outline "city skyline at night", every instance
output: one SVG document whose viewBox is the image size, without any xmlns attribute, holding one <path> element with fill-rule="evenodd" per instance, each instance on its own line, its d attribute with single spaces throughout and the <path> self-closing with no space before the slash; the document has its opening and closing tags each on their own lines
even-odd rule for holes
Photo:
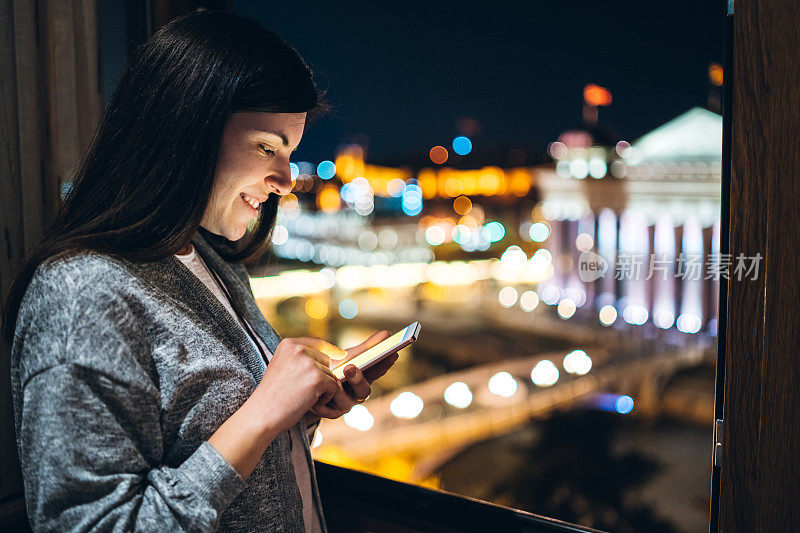
<svg viewBox="0 0 800 533">
<path fill-rule="evenodd" d="M 581 127 L 582 90 L 591 82 L 607 88 L 613 95 L 613 104 L 600 110 L 599 125 L 613 128 L 621 139 L 633 140 L 695 106 L 707 106 L 709 99 L 708 65 L 722 61 L 722 31 L 716 2 L 691 6 L 693 17 L 686 17 L 689 2 L 666 4 L 577 2 L 567 7 L 541 3 L 499 3 L 490 8 L 472 3 L 447 4 L 353 5 L 313 4 L 313 9 L 302 11 L 290 4 L 264 4 L 243 0 L 236 3 L 237 11 L 256 18 L 285 38 L 306 58 L 334 111 L 308 131 L 298 151 L 298 159 L 328 160 L 341 142 L 358 142 L 366 147 L 368 160 L 393 164 L 427 156 L 432 146 L 449 146 L 455 137 L 475 129 L 473 159 L 491 157 L 514 148 L 526 151 L 531 164 L 541 160 L 546 145 L 564 131 Z"/>
</svg>

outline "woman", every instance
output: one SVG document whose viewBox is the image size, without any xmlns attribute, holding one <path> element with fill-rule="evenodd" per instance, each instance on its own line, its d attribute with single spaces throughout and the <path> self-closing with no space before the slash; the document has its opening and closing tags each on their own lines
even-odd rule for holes
<svg viewBox="0 0 800 533">
<path fill-rule="evenodd" d="M 228 13 L 203 12 L 178 19 L 159 31 L 134 54 L 116 89 L 94 141 L 53 228 L 16 278 L 6 305 L 3 322 L 5 338 L 12 342 L 12 386 L 19 453 L 30 521 L 35 531 L 131 530 L 174 531 L 325 531 L 309 448 L 309 435 L 321 417 L 337 418 L 370 394 L 370 382 L 387 371 L 394 358 L 365 375 L 349 364 L 345 387 L 330 374 L 330 358 L 355 355 L 389 335 L 381 331 L 348 353 L 319 339 L 280 339 L 257 309 L 241 260 L 266 249 L 280 198 L 292 189 L 288 157 L 300 142 L 307 120 L 325 110 L 308 69 L 297 53 L 272 33 L 248 18 Z"/>
</svg>

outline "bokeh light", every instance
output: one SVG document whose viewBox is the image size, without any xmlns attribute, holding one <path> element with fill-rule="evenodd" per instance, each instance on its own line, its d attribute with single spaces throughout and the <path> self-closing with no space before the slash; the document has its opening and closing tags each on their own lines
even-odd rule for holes
<svg viewBox="0 0 800 533">
<path fill-rule="evenodd" d="M 336 173 L 336 167 L 334 163 L 330 160 L 326 160 L 319 163 L 316 170 L 317 175 L 324 180 L 327 180 L 333 177 Z"/>
<path fill-rule="evenodd" d="M 463 136 L 459 136 L 454 139 L 452 143 L 453 150 L 456 154 L 461 155 L 466 155 L 470 153 L 472 149 L 472 143 L 469 138 Z"/>
<path fill-rule="evenodd" d="M 346 299 L 341 301 L 338 307 L 341 316 L 346 319 L 351 319 L 358 315 L 358 305 L 354 300 L 350 299 Z"/>
<path fill-rule="evenodd" d="M 516 393 L 518 386 L 517 381 L 507 372 L 498 372 L 489 379 L 488 386 L 491 393 L 502 397 L 511 397 Z"/>
<path fill-rule="evenodd" d="M 314 297 L 308 299 L 305 304 L 305 311 L 308 316 L 313 319 L 320 320 L 326 317 L 328 312 L 328 306 L 326 302 L 319 298 Z"/>
<path fill-rule="evenodd" d="M 358 404 L 353 406 L 349 412 L 343 415 L 344 422 L 349 426 L 360 431 L 367 431 L 373 427 L 374 423 L 374 418 L 367 408 L 367 407 L 362 404 Z"/>
<path fill-rule="evenodd" d="M 540 387 L 546 387 L 554 385 L 558 380 L 559 376 L 559 372 L 556 366 L 549 360 L 540 360 L 534 367 L 531 372 L 531 379 L 534 384 Z"/>
<path fill-rule="evenodd" d="M 463 382 L 454 382 L 445 389 L 444 396 L 445 401 L 449 404 L 461 409 L 468 407 L 471 403 L 473 399 L 473 396 L 467 384 Z"/>
<path fill-rule="evenodd" d="M 468 197 L 464 196 L 460 196 L 455 199 L 453 203 L 453 207 L 455 212 L 461 215 L 467 215 L 472 209 L 472 202 Z"/>
<path fill-rule="evenodd" d="M 431 160 L 434 164 L 440 165 L 444 164 L 447 160 L 449 155 L 447 149 L 442 146 L 435 146 L 429 151 L 429 156 Z"/>
<path fill-rule="evenodd" d="M 536 242 L 543 242 L 549 238 L 550 234 L 550 229 L 547 224 L 541 222 L 537 222 L 530 225 L 528 232 L 530 239 Z"/>
<path fill-rule="evenodd" d="M 406 391 L 398 395 L 390 404 L 390 410 L 395 417 L 406 419 L 412 419 L 417 417 L 422 411 L 424 407 L 424 403 L 422 399 L 412 392 Z"/>
<path fill-rule="evenodd" d="M 592 367 L 592 359 L 582 350 L 573 350 L 566 355 L 563 360 L 563 369 L 569 373 L 580 375 L 584 375 L 590 371 Z"/>
<path fill-rule="evenodd" d="M 617 398 L 614 404 L 614 407 L 617 413 L 622 414 L 628 414 L 633 410 L 634 406 L 634 401 L 631 397 L 626 395 L 622 395 Z"/>
<path fill-rule="evenodd" d="M 508 308 L 512 307 L 517 301 L 518 297 L 518 292 L 512 287 L 504 287 L 499 291 L 498 298 L 499 302 L 503 307 Z"/>
</svg>

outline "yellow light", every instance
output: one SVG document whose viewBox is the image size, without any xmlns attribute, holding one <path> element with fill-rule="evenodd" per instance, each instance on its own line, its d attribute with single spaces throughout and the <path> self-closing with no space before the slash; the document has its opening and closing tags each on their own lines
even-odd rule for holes
<svg viewBox="0 0 800 533">
<path fill-rule="evenodd" d="M 424 200 L 425 199 L 429 199 L 435 197 L 437 193 L 437 182 L 436 173 L 430 169 L 425 169 L 420 171 L 417 177 L 418 180 L 418 184 L 422 190 Z"/>
<path fill-rule="evenodd" d="M 472 203 L 470 199 L 465 196 L 459 196 L 454 200 L 453 205 L 455 212 L 461 215 L 466 215 L 471 211 L 472 207 Z"/>
<path fill-rule="evenodd" d="M 280 204 L 283 210 L 288 211 L 292 211 L 298 207 L 299 203 L 298 198 L 293 193 L 289 193 L 282 197 Z"/>
<path fill-rule="evenodd" d="M 448 298 L 449 291 L 447 287 L 428 282 L 423 285 L 422 289 L 422 293 L 425 298 L 430 300 L 437 301 L 444 301 Z"/>
<path fill-rule="evenodd" d="M 339 210 L 340 206 L 340 198 L 339 191 L 334 187 L 327 186 L 317 195 L 317 204 L 320 209 L 325 212 L 335 212 Z"/>
<path fill-rule="evenodd" d="M 478 180 L 476 175 L 472 172 L 465 172 L 461 177 L 461 181 L 463 189 L 463 194 L 467 195 L 471 195 L 478 194 Z"/>
<path fill-rule="evenodd" d="M 371 288 L 368 292 L 369 301 L 375 305 L 382 308 L 390 308 L 395 302 L 394 294 L 390 291 L 382 288 Z"/>
<path fill-rule="evenodd" d="M 322 319 L 326 317 L 328 312 L 328 306 L 325 301 L 319 298 L 309 298 L 305 304 L 305 312 L 310 318 L 318 320 Z"/>
<path fill-rule="evenodd" d="M 463 187 L 460 181 L 456 177 L 451 177 L 446 180 L 445 185 L 445 195 L 452 197 L 456 197 L 462 193 Z"/>
<path fill-rule="evenodd" d="M 520 169 L 513 171 L 510 177 L 510 181 L 508 186 L 509 192 L 515 196 L 522 197 L 528 194 L 531 184 L 530 174 L 524 170 Z"/>
<path fill-rule="evenodd" d="M 724 73 L 723 68 L 720 64 L 716 63 L 711 63 L 709 67 L 709 79 L 711 83 L 715 86 L 722 86 L 723 84 Z"/>
</svg>

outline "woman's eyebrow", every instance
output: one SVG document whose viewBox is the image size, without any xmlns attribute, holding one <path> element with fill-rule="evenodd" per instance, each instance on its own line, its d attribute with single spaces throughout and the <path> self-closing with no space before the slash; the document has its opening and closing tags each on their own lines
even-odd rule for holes
<svg viewBox="0 0 800 533">
<path fill-rule="evenodd" d="M 268 134 L 273 135 L 280 138 L 284 146 L 285 147 L 289 145 L 289 141 L 287 135 L 281 131 L 258 130 L 257 131 Z"/>
</svg>

